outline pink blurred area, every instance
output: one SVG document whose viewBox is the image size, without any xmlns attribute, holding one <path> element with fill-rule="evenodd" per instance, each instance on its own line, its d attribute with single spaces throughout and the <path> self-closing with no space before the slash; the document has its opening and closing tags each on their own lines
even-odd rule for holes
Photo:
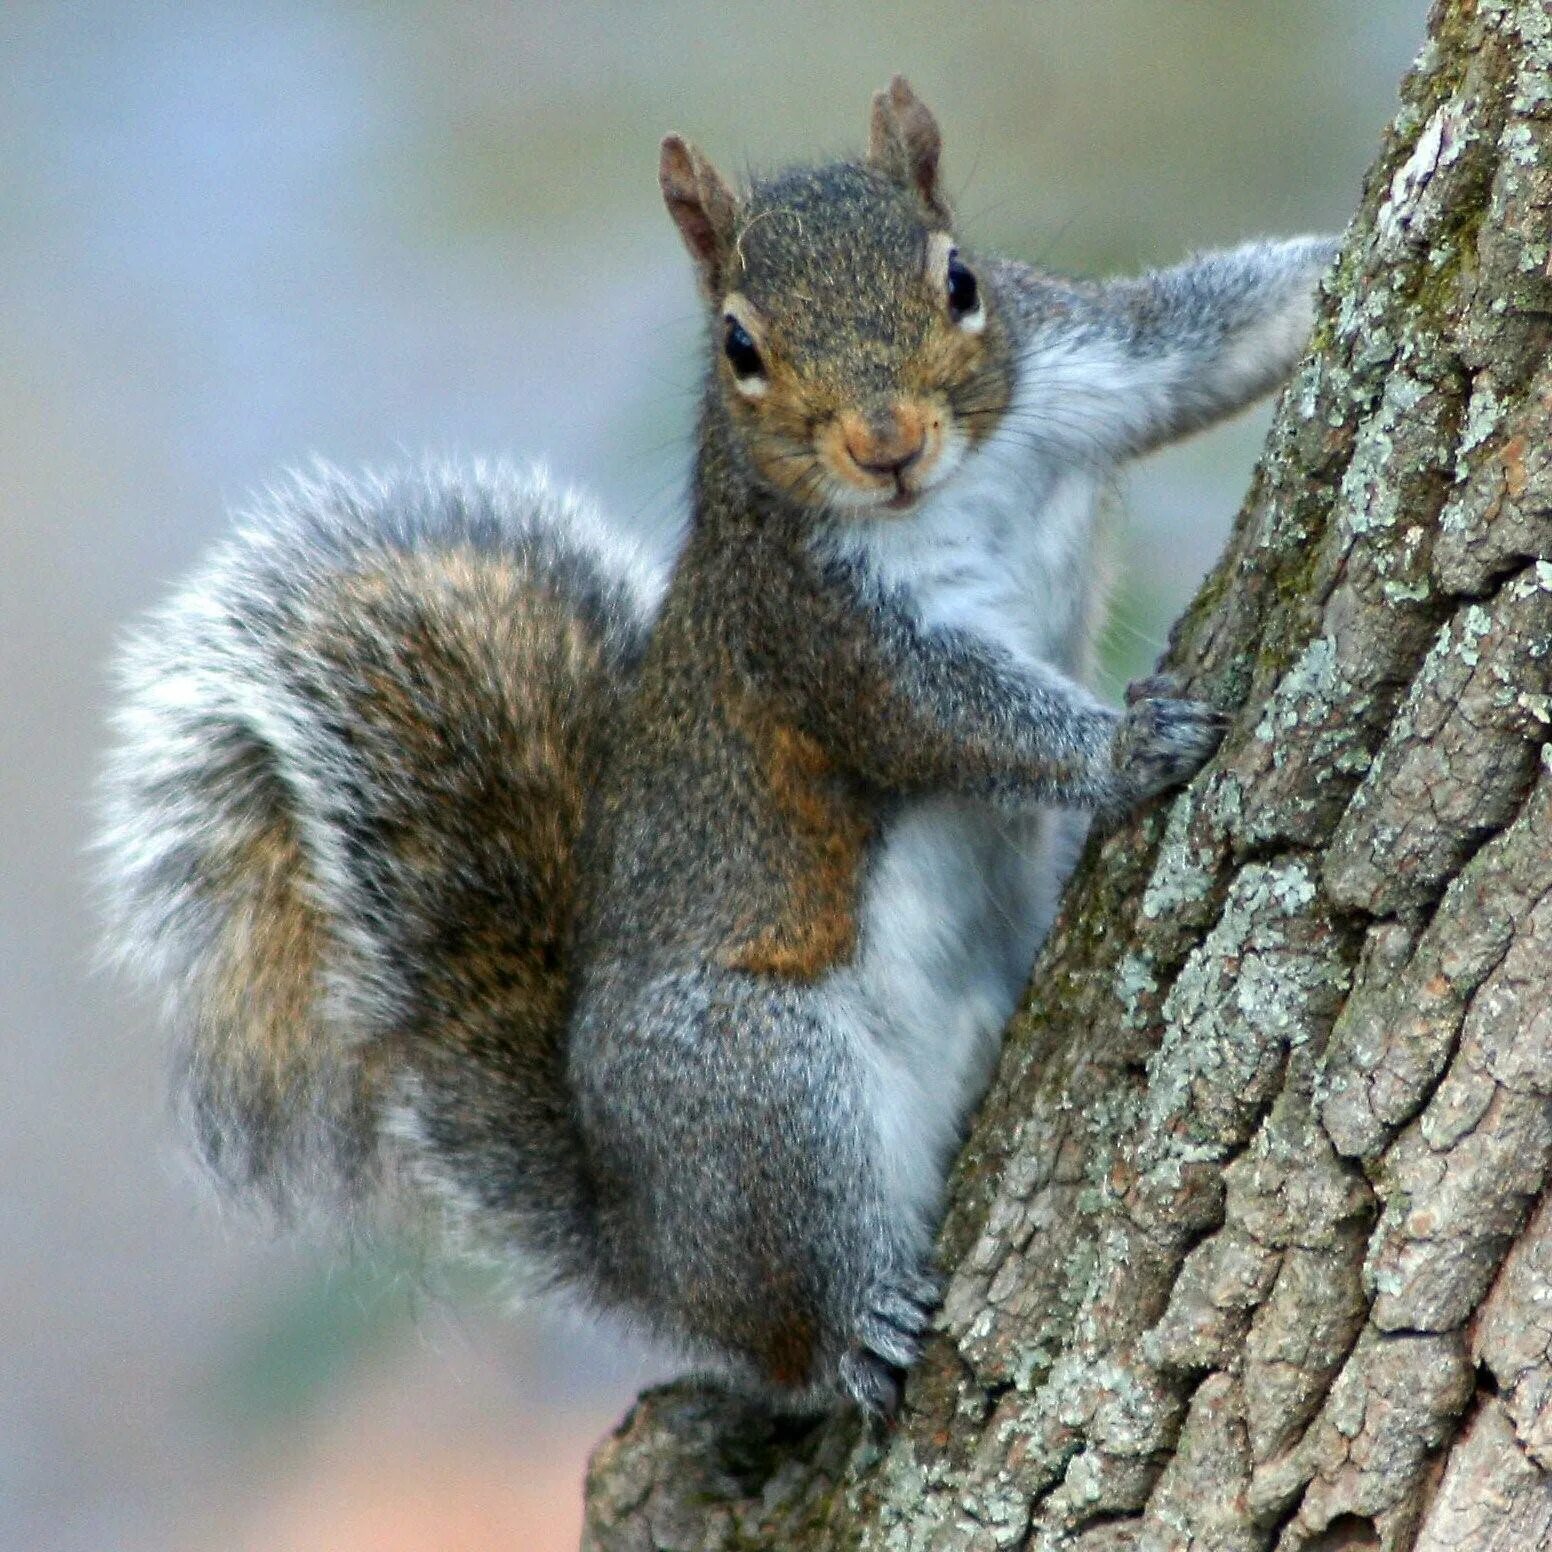
<svg viewBox="0 0 1552 1552">
<path fill-rule="evenodd" d="M 165 1047 L 155 1012 L 96 969 L 89 838 L 115 640 L 223 531 L 248 490 L 315 452 L 350 466 L 447 451 L 546 459 L 558 477 L 593 487 L 621 527 L 667 546 L 680 520 L 695 398 L 699 323 L 689 269 L 657 200 L 656 141 L 668 129 L 690 133 L 728 170 L 858 147 L 871 90 L 902 69 L 943 121 L 946 175 L 970 242 L 1070 270 L 1125 268 L 1253 234 L 1340 227 L 1423 25 L 1424 0 L 1244 0 L 1233 6 L 1142 0 L 827 5 L 663 0 L 662 4 L 295 0 L 12 0 L 0 10 L 0 878 L 0 1520 L 0 1547 L 46 1552 L 204 1548 L 543 1552 L 576 1545 L 585 1454 L 645 1382 L 672 1369 L 613 1334 L 554 1320 L 452 1270 L 406 1271 L 392 1251 L 348 1257 L 219 1212 L 193 1181 L 165 1100 Z M 1127 491 L 1119 610 L 1106 644 L 1112 679 L 1152 659 L 1167 621 L 1215 553 L 1248 474 L 1264 416 L 1140 468 Z"/>
<path fill-rule="evenodd" d="M 561 1438 L 547 1459 L 514 1452 L 503 1455 L 478 1440 L 460 1449 L 456 1441 L 422 1453 L 408 1441 L 374 1450 L 363 1462 L 349 1449 L 321 1462 L 318 1476 L 285 1494 L 259 1516 L 257 1525 L 239 1544 L 253 1552 L 270 1552 L 279 1545 L 295 1552 L 469 1552 L 490 1548 L 575 1548 L 579 1540 L 582 1516 L 574 1456 L 583 1441 Z"/>
<path fill-rule="evenodd" d="M 505 1548 L 539 1551 L 577 1547 L 582 1524 L 581 1461 L 612 1418 L 581 1411 L 556 1425 L 542 1418 L 503 1417 L 475 1405 L 439 1362 L 395 1366 L 341 1397 L 299 1450 L 232 1515 L 226 1512 L 188 1542 L 190 1549 L 230 1544 L 254 1552 L 477 1552 Z"/>
</svg>

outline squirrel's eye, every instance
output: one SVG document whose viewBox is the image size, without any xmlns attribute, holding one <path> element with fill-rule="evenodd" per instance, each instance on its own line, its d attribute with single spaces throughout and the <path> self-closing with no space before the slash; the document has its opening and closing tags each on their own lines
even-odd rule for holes
<svg viewBox="0 0 1552 1552">
<path fill-rule="evenodd" d="M 950 313 L 957 322 L 975 313 L 979 306 L 979 288 L 974 274 L 959 258 L 956 251 L 950 250 L 947 268 L 947 296 Z"/>
<path fill-rule="evenodd" d="M 724 351 L 736 377 L 742 379 L 763 376 L 764 365 L 759 351 L 747 330 L 735 317 L 727 316 Z"/>
</svg>

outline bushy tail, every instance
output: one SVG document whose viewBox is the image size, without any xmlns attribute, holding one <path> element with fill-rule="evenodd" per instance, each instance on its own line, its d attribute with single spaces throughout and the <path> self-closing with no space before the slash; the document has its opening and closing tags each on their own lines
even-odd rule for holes
<svg viewBox="0 0 1552 1552">
<path fill-rule="evenodd" d="M 223 1183 L 288 1211 L 320 1201 L 338 1208 L 409 1189 L 513 1235 L 561 1269 L 587 1220 L 586 1184 L 562 1080 L 577 842 L 586 796 L 606 749 L 623 685 L 645 641 L 655 590 L 653 575 L 574 498 L 555 493 L 542 478 L 477 466 L 353 480 L 326 469 L 283 487 L 143 631 L 126 652 L 104 834 L 115 951 L 168 995 L 177 1031 L 184 1091 L 203 1155 Z"/>
</svg>

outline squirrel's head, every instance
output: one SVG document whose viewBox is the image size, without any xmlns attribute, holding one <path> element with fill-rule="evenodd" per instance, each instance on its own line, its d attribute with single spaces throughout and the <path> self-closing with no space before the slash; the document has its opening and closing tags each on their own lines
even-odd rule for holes
<svg viewBox="0 0 1552 1552">
<path fill-rule="evenodd" d="M 1008 406 L 1012 377 L 1008 337 L 988 287 L 956 245 L 939 182 L 940 135 L 931 113 L 899 76 L 873 99 L 869 150 L 865 160 L 788 171 L 736 195 L 704 155 L 675 135 L 663 141 L 660 174 L 665 201 L 696 264 L 701 291 L 711 310 L 717 384 L 760 476 L 806 506 L 831 509 L 901 511 L 946 478 L 972 446 L 992 431 Z"/>
</svg>

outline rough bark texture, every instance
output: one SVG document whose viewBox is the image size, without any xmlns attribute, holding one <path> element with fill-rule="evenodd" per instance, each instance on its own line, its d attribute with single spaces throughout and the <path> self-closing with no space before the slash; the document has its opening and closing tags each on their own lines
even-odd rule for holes
<svg viewBox="0 0 1552 1552">
<path fill-rule="evenodd" d="M 1176 632 L 1173 660 L 1237 717 L 1221 755 L 1187 793 L 1093 849 L 1070 894 L 957 1175 L 940 1257 L 952 1274 L 938 1332 L 897 1428 L 880 1437 L 845 1417 L 805 1426 L 775 1422 L 688 1385 L 646 1396 L 593 1461 L 586 1546 L 601 1552 L 720 1549 L 1211 1549 L 1215 1552 L 1552 1548 L 1552 941 L 1552 268 L 1552 4 L 1547 0 L 1441 2 L 1332 280 L 1310 356 L 1284 397 L 1265 459 L 1225 557 Z"/>
</svg>

